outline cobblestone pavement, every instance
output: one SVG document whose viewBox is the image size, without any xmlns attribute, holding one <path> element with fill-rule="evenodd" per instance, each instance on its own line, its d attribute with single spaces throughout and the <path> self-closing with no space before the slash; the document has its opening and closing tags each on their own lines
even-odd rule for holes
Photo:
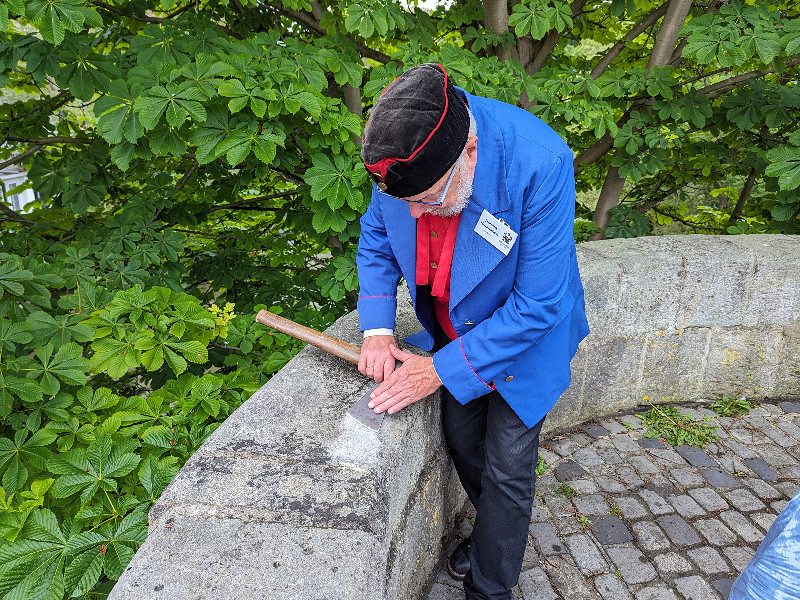
<svg viewBox="0 0 800 600">
<path fill-rule="evenodd" d="M 578 426 L 568 434 L 541 441 L 541 451 L 548 468 L 538 480 L 524 563 L 515 596 L 527 600 L 712 600 L 726 598 L 733 582 L 749 561 L 774 519 L 800 487 L 800 403 L 784 402 L 777 404 L 763 404 L 742 417 L 722 418 L 701 406 L 680 409 L 700 420 L 705 414 L 718 420 L 718 441 L 705 447 L 672 446 L 659 439 L 645 438 L 641 420 L 630 414 Z M 426 600 L 464 600 L 463 587 L 442 570 L 434 574 Z M 465 517 L 450 548 L 470 533 L 470 520 Z"/>
</svg>

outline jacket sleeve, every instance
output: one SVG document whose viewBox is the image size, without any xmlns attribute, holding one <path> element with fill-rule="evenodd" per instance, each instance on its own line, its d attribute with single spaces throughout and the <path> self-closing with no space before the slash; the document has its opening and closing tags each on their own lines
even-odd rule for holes
<svg viewBox="0 0 800 600">
<path fill-rule="evenodd" d="M 357 256 L 357 264 L 360 290 L 357 306 L 361 330 L 382 328 L 395 329 L 397 302 L 396 297 L 398 284 L 401 277 L 401 271 L 390 245 L 379 203 L 373 187 L 373 198 L 367 210 L 360 220 L 361 231 Z"/>
<path fill-rule="evenodd" d="M 572 256 L 575 251 L 573 232 L 575 201 L 575 186 L 571 156 L 561 155 L 538 188 L 529 191 L 524 200 L 520 231 L 517 241 L 519 255 L 512 292 L 506 301 L 487 319 L 434 354 L 434 366 L 444 384 L 457 400 L 463 404 L 494 389 L 494 378 L 515 363 L 519 355 L 536 344 L 562 320 L 573 304 L 572 294 L 568 291 Z"/>
</svg>

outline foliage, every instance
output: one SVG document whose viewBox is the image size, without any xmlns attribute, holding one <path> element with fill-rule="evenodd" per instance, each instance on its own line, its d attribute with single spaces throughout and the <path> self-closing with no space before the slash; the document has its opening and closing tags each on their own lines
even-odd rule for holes
<svg viewBox="0 0 800 600">
<path fill-rule="evenodd" d="M 403 68 L 425 61 L 441 62 L 464 90 L 530 109 L 557 130 L 575 151 L 579 197 L 595 196 L 613 172 L 626 178 L 607 228 L 600 228 L 590 206 L 578 205 L 574 237 L 646 235 L 669 228 L 732 234 L 798 232 L 800 161 L 798 70 L 800 29 L 796 2 L 737 0 L 692 5 L 668 64 L 650 65 L 655 39 L 667 29 L 660 15 L 635 29 L 662 5 L 655 0 L 520 0 L 508 5 L 507 27 L 484 29 L 484 4 L 479 0 L 442 4 L 430 10 L 394 0 L 199 0 L 0 0 L 1 168 L 25 167 L 29 181 L 13 191 L 0 186 L 0 472 L 5 501 L 0 509 L 0 592 L 7 597 L 36 598 L 106 594 L 145 533 L 145 512 L 201 440 L 301 347 L 289 337 L 255 327 L 253 312 L 268 307 L 312 327 L 323 328 L 355 304 L 358 219 L 370 199 L 369 183 L 358 156 L 364 114 Z M 14 210 L 9 195 L 30 187 L 38 199 L 23 211 Z"/>
<path fill-rule="evenodd" d="M 576 512 L 575 517 L 576 522 L 585 530 L 590 530 L 595 523 L 586 516 L 586 515 Z"/>
<path fill-rule="evenodd" d="M 538 456 L 537 465 L 535 471 L 535 475 L 539 476 L 543 475 L 546 471 L 547 466 L 544 458 L 540 453 Z"/>
<path fill-rule="evenodd" d="M 690 415 L 682 415 L 678 407 L 665 405 L 657 406 L 652 405 L 651 409 L 645 413 L 639 413 L 635 415 L 642 420 L 646 428 L 645 437 L 652 438 L 664 438 L 670 444 L 674 446 L 681 445 L 689 445 L 702 447 L 714 442 L 718 437 L 716 433 L 717 426 L 711 423 L 709 417 L 704 417 L 702 421 L 697 421 Z"/>
<path fill-rule="evenodd" d="M 709 404 L 709 408 L 722 417 L 731 417 L 746 414 L 749 412 L 752 407 L 752 403 L 743 398 L 735 398 L 724 396 L 713 403 Z"/>
<path fill-rule="evenodd" d="M 578 495 L 577 491 L 573 487 L 566 483 L 562 483 L 554 492 L 554 494 L 562 496 L 569 499 L 577 497 Z"/>
<path fill-rule="evenodd" d="M 4 437 L 0 437 L 0 466 L 3 504 L 0 508 L 0 555 L 5 559 L 0 570 L 0 589 L 16 597 L 58 597 L 108 591 L 147 534 L 147 511 L 191 453 L 282 362 L 274 352 L 267 364 L 257 366 L 241 352 L 236 356 L 223 348 L 230 337 L 263 348 L 248 319 L 232 314 L 233 305 L 204 307 L 197 297 L 157 285 L 145 291 L 140 284 L 112 291 L 94 285 L 97 281 L 113 281 L 116 275 L 95 265 L 91 283 L 86 252 L 82 263 L 69 265 L 64 247 L 42 252 L 43 261 L 5 253 L 0 303 L 4 316 L 0 317 L 0 407 Z M 225 366 L 235 356 L 238 370 Z"/>
</svg>

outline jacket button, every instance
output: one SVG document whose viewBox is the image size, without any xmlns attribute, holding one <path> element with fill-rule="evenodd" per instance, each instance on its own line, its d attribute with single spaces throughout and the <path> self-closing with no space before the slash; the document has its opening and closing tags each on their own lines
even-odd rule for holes
<svg viewBox="0 0 800 600">
<path fill-rule="evenodd" d="M 435 231 L 430 231 L 432 232 L 430 234 L 433 239 L 438 238 L 438 233 Z"/>
<path fill-rule="evenodd" d="M 509 376 L 505 378 L 506 383 L 507 382 L 511 382 L 514 378 L 514 376 L 513 375 L 509 375 Z"/>
<path fill-rule="evenodd" d="M 431 262 L 430 264 L 431 268 L 435 269 L 439 266 L 434 262 Z"/>
</svg>

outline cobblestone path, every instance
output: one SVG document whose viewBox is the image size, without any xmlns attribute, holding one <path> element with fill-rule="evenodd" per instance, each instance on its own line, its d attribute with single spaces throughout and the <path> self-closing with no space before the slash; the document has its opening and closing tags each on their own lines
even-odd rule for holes
<svg viewBox="0 0 800 600">
<path fill-rule="evenodd" d="M 690 446 L 673 447 L 661 440 L 644 437 L 645 430 L 639 418 L 628 414 L 577 427 L 569 434 L 542 441 L 541 453 L 547 465 L 546 473 L 538 478 L 536 500 L 532 512 L 527 550 L 515 595 L 526 600 L 714 600 L 727 597 L 733 581 L 749 561 L 777 515 L 800 488 L 800 403 L 785 402 L 778 404 L 763 404 L 741 417 L 723 418 L 702 407 L 680 409 L 700 419 L 706 414 L 717 419 L 719 440 L 702 449 Z M 463 587 L 442 570 L 434 574 L 427 600 L 464 600 Z M 466 517 L 457 531 L 460 537 L 470 534 L 470 521 Z"/>
</svg>

